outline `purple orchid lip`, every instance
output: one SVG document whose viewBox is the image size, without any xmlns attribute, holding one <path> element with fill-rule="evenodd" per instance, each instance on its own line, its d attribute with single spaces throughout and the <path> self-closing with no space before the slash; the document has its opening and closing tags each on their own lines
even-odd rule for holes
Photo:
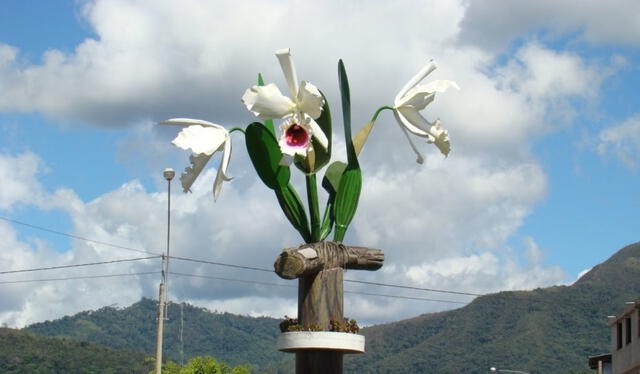
<svg viewBox="0 0 640 374">
<path fill-rule="evenodd" d="M 285 135 L 286 145 L 293 147 L 306 147 L 309 141 L 309 134 L 306 129 L 301 126 L 297 124 L 292 124 L 286 131 Z"/>
</svg>

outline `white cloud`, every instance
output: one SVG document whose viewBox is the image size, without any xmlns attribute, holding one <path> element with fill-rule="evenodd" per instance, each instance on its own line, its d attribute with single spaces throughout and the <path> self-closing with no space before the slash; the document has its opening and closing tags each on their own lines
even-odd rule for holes
<svg viewBox="0 0 640 374">
<path fill-rule="evenodd" d="M 515 2 L 507 0 L 492 0 L 490 1 L 470 1 L 463 19 L 460 24 L 461 29 L 459 38 L 461 42 L 495 50 L 503 49 L 507 43 L 517 38 L 524 37 L 531 32 L 543 31 L 553 36 L 577 34 L 581 38 L 589 42 L 602 44 L 609 43 L 637 46 L 640 42 L 637 36 L 640 32 L 640 4 L 633 0 L 617 0 L 606 2 L 595 0 L 567 0 L 563 1 L 545 0 L 522 2 Z"/>
<path fill-rule="evenodd" d="M 638 167 L 638 160 L 640 160 L 640 116 L 635 115 L 629 118 L 623 122 L 603 129 L 596 137 L 597 140 L 596 149 L 601 156 L 612 155 L 627 167 L 634 169 Z"/>
<path fill-rule="evenodd" d="M 11 209 L 15 204 L 26 203 L 36 200 L 40 200 L 42 193 L 42 187 L 37 180 L 38 174 L 45 170 L 44 166 L 35 154 L 28 152 L 17 156 L 13 156 L 4 154 L 0 154 L 0 175 L 2 175 L 2 188 L 0 188 L 0 209 Z"/>
<path fill-rule="evenodd" d="M 540 264 L 541 251 L 531 238 L 525 254 L 510 252 L 507 242 L 547 191 L 545 168 L 529 152 L 535 139 L 572 122 L 574 100 L 596 100 L 603 78 L 600 68 L 574 54 L 554 51 L 540 42 L 526 43 L 495 68 L 496 54 L 452 43 L 474 8 L 466 12 L 464 2 L 364 3 L 250 1 L 239 6 L 221 2 L 177 1 L 107 1 L 90 2 L 84 14 L 98 37 L 83 41 L 72 54 L 49 50 L 41 65 L 24 63 L 15 48 L 0 45 L 0 84 L 9 89 L 0 92 L 0 110 L 36 111 L 62 121 L 110 125 L 137 124 L 136 132 L 118 145 L 120 160 L 138 158 L 142 169 L 164 167 L 159 160 L 172 157 L 165 130 L 151 130 L 150 121 L 174 117 L 202 118 L 231 126 L 254 120 L 238 100 L 245 88 L 253 83 L 258 71 L 285 87 L 272 51 L 285 46 L 292 47 L 300 78 L 316 83 L 329 97 L 334 115 L 335 154 L 343 154 L 335 67 L 337 58 L 344 57 L 349 72 L 355 123 L 365 123 L 376 106 L 390 103 L 400 86 L 431 57 L 441 65 L 432 78 L 456 80 L 463 90 L 440 95 L 424 113 L 430 120 L 440 116 L 452 139 L 453 152 L 444 160 L 431 145 L 419 144 L 429 152 L 424 166 L 415 165 L 412 153 L 390 115 L 381 117 L 362 156 L 364 193 L 347 242 L 385 249 L 386 263 L 380 272 L 348 272 L 347 277 L 480 293 L 504 289 L 531 288 L 550 284 L 564 278 L 561 270 Z M 235 180 L 227 185 L 216 205 L 210 196 L 214 170 L 207 170 L 193 186 L 193 194 L 172 194 L 172 255 L 269 268 L 282 248 L 298 244 L 300 240 L 283 217 L 272 193 L 258 181 L 236 137 L 230 170 Z M 164 251 L 166 193 L 147 191 L 139 181 L 131 181 L 90 201 L 82 201 L 70 188 L 49 192 L 38 183 L 39 162 L 34 154 L 0 160 L 0 166 L 18 175 L 16 188 L 0 191 L 0 209 L 29 202 L 40 208 L 64 210 L 71 218 L 74 235 L 156 252 Z M 0 321 L 19 325 L 114 303 L 125 305 L 142 296 L 156 297 L 158 276 L 136 278 L 16 285 L 0 291 Z M 293 314 L 294 296 L 287 287 L 272 288 L 218 280 L 175 276 L 170 281 L 171 300 L 190 300 L 214 309 L 253 314 Z M 0 245 L 0 253 L 20 261 L 7 263 L 8 268 L 94 261 L 140 255 L 83 241 L 73 241 L 73 250 L 62 254 L 15 240 Z M 447 304 L 350 295 L 346 299 L 347 314 L 366 323 L 395 319 L 451 307 Z M 276 276 L 175 260 L 171 264 L 172 271 L 199 275 L 285 283 Z M 159 271 L 158 260 L 126 263 L 104 268 L 105 272 Z M 348 289 L 384 293 L 389 291 L 349 285 Z M 449 296 L 451 300 L 468 301 L 469 297 Z M 20 167 L 14 170 L 11 161 L 20 158 Z M 406 296 L 431 297 L 420 292 Z"/>
</svg>

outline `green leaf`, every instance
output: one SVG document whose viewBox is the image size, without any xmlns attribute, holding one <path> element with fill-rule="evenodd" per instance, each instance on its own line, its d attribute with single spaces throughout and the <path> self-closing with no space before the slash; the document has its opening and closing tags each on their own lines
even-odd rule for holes
<svg viewBox="0 0 640 374">
<path fill-rule="evenodd" d="M 330 195 L 326 205 L 325 211 L 322 223 L 320 229 L 320 234 L 319 241 L 325 240 L 332 230 L 333 226 L 335 222 L 334 205 L 335 199 L 335 194 Z"/>
<path fill-rule="evenodd" d="M 322 181 L 322 185 L 325 190 L 331 195 L 336 193 L 340 184 L 340 180 L 347 166 L 347 164 L 341 161 L 335 161 L 329 166 L 325 172 L 325 175 Z"/>
<path fill-rule="evenodd" d="M 321 115 L 315 120 L 324 133 L 328 140 L 328 145 L 326 149 L 322 146 L 316 138 L 312 137 L 311 142 L 313 151 L 308 153 L 308 156 L 305 158 L 298 156 L 295 157 L 295 164 L 301 171 L 307 174 L 315 173 L 326 165 L 329 161 L 331 157 L 332 137 L 331 114 L 328 102 L 322 91 L 321 94 L 324 99 L 324 105 Z"/>
<path fill-rule="evenodd" d="M 342 241 L 346 233 L 348 227 L 356 212 L 362 185 L 362 176 L 352 138 L 351 133 L 351 120 L 350 93 L 347 75 L 342 60 L 340 60 L 338 65 L 339 75 L 339 82 L 342 99 L 344 128 L 348 162 L 345 170 L 342 174 L 337 191 L 334 210 L 335 212 L 335 223 L 336 227 L 334 236 L 334 240 L 338 241 Z"/>
<path fill-rule="evenodd" d="M 294 227 L 299 232 L 306 243 L 310 243 L 313 241 L 309 227 L 309 225 L 304 207 L 298 195 L 293 186 L 290 183 L 285 186 L 275 189 L 276 196 L 281 207 L 287 218 Z"/>
<path fill-rule="evenodd" d="M 258 122 L 254 122 L 248 126 L 245 132 L 245 140 L 248 153 L 253 164 L 254 168 L 264 184 L 269 188 L 274 189 L 285 186 L 289 183 L 290 175 L 290 170 L 288 166 L 283 166 L 279 164 L 282 157 L 278 144 L 274 136 L 265 126 Z"/>
<path fill-rule="evenodd" d="M 270 119 L 265 121 L 264 125 L 272 134 L 275 138 L 275 131 L 273 121 Z M 264 82 L 263 77 L 261 73 L 259 73 L 258 76 L 258 86 L 264 86 Z"/>
<path fill-rule="evenodd" d="M 320 230 L 320 240 L 324 240 L 332 230 L 335 222 L 335 213 L 334 211 L 336 195 L 340 184 L 340 180 L 347 166 L 346 163 L 339 161 L 335 161 L 326 169 L 322 184 L 323 188 L 328 192 L 329 196 L 325 208 L 323 219 Z"/>
<path fill-rule="evenodd" d="M 351 169 L 347 168 L 342 176 L 339 188 L 336 196 L 335 209 L 335 229 L 334 240 L 340 242 L 342 241 L 346 233 L 347 229 L 353 218 L 357 209 L 362 183 L 362 178 L 360 169 Z"/>
</svg>

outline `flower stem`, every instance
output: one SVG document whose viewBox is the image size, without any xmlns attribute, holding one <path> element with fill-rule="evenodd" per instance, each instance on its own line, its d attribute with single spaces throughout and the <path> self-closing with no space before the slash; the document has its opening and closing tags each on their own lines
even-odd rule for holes
<svg viewBox="0 0 640 374">
<path fill-rule="evenodd" d="M 382 106 L 375 112 L 371 120 L 371 122 L 375 122 L 380 113 L 384 110 L 394 110 L 394 108 L 390 106 Z"/>
<path fill-rule="evenodd" d="M 321 227 L 320 216 L 320 211 L 319 207 L 317 187 L 316 176 L 315 174 L 307 174 L 306 177 L 307 197 L 309 209 L 311 224 L 311 230 L 312 240 L 315 242 L 320 240 L 320 231 Z"/>
<path fill-rule="evenodd" d="M 245 130 L 243 128 L 239 127 L 234 127 L 229 130 L 229 133 L 231 133 L 235 131 L 239 131 L 243 133 L 244 134 L 245 134 Z"/>
</svg>

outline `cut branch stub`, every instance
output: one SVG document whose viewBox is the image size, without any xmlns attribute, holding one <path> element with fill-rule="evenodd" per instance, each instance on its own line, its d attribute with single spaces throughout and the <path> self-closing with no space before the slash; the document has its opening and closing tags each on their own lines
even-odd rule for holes
<svg viewBox="0 0 640 374">
<path fill-rule="evenodd" d="M 292 279 L 317 273 L 321 271 L 336 268 L 364 270 L 374 271 L 382 267 L 384 259 L 384 254 L 382 250 L 363 247 L 353 247 L 330 241 L 323 241 L 323 242 L 304 244 L 296 248 L 285 248 L 274 263 L 275 272 L 281 277 L 285 279 Z"/>
</svg>

